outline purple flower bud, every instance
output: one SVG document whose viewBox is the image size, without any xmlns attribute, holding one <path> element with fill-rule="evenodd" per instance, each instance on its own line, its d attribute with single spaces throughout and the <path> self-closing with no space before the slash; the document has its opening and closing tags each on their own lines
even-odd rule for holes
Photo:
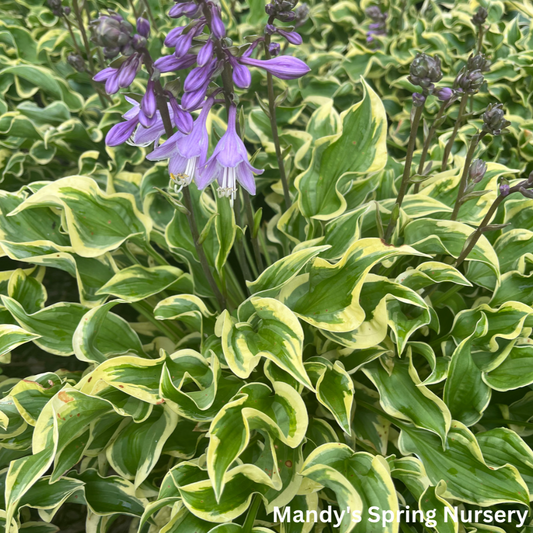
<svg viewBox="0 0 533 533">
<path fill-rule="evenodd" d="M 133 133 L 139 121 L 137 116 L 133 119 L 117 124 L 110 129 L 106 136 L 105 142 L 109 146 L 117 146 L 123 143 L 129 139 Z"/>
<path fill-rule="evenodd" d="M 125 47 L 123 50 L 123 54 L 126 55 L 130 55 L 135 50 L 137 50 L 141 48 L 145 48 L 147 45 L 147 39 L 139 34 L 135 34 L 132 39 L 131 42 L 131 47 Z"/>
<path fill-rule="evenodd" d="M 140 66 L 140 59 L 138 55 L 133 55 L 119 67 L 117 77 L 118 85 L 123 88 L 129 87 L 135 79 L 138 70 Z"/>
<path fill-rule="evenodd" d="M 251 74 L 249 70 L 246 66 L 239 64 L 236 59 L 232 56 L 230 56 L 230 62 L 232 66 L 233 74 L 233 80 L 236 86 L 240 88 L 244 89 L 249 87 L 251 83 Z"/>
<path fill-rule="evenodd" d="M 267 24 L 265 28 L 265 33 L 269 35 L 271 35 L 277 32 L 277 27 L 272 24 Z"/>
<path fill-rule="evenodd" d="M 148 80 L 147 89 L 145 94 L 142 99 L 141 104 L 141 109 L 145 116 L 151 119 L 155 114 L 157 110 L 157 102 L 154 87 L 154 83 L 152 80 Z"/>
<path fill-rule="evenodd" d="M 184 83 L 184 91 L 187 92 L 195 91 L 210 81 L 212 73 L 213 73 L 216 67 L 217 62 L 216 58 L 209 63 L 202 67 L 197 67 L 191 70 Z"/>
<path fill-rule="evenodd" d="M 143 110 L 141 109 L 138 116 L 140 124 L 145 128 L 149 128 L 155 124 L 157 120 L 157 118 L 155 114 L 151 117 L 149 117 L 145 114 Z"/>
<path fill-rule="evenodd" d="M 183 133 L 187 134 L 191 132 L 193 125 L 193 120 L 191 115 L 180 107 L 175 98 L 170 98 L 170 102 L 172 107 L 174 117 L 174 121 L 179 130 Z"/>
<path fill-rule="evenodd" d="M 64 14 L 68 16 L 71 12 L 71 8 L 67 6 L 63 9 Z"/>
<path fill-rule="evenodd" d="M 197 109 L 203 101 L 206 95 L 209 84 L 209 82 L 195 91 L 187 92 L 183 95 L 181 102 L 183 109 L 190 111 Z"/>
<path fill-rule="evenodd" d="M 301 36 L 296 32 L 288 32 L 281 29 L 278 29 L 278 33 L 282 36 L 290 43 L 294 45 L 298 45 L 302 44 L 303 41 Z"/>
<path fill-rule="evenodd" d="M 419 93 L 413 93 L 412 98 L 414 107 L 421 107 L 425 104 L 426 98 L 423 94 Z"/>
<path fill-rule="evenodd" d="M 117 69 L 110 67 L 109 67 L 102 70 L 96 74 L 93 78 L 93 80 L 97 82 L 101 82 L 105 81 L 111 77 L 112 76 L 116 74 L 117 70 Z"/>
<path fill-rule="evenodd" d="M 213 43 L 211 39 L 210 38 L 200 50 L 197 57 L 197 63 L 199 67 L 203 66 L 212 58 L 213 52 Z"/>
<path fill-rule="evenodd" d="M 158 69 L 162 73 L 166 72 L 175 71 L 188 68 L 196 63 L 196 56 L 191 54 L 179 58 L 174 55 L 164 56 L 160 58 L 154 62 L 154 67 Z"/>
<path fill-rule="evenodd" d="M 169 12 L 169 16 L 172 18 L 178 18 L 184 15 L 192 18 L 196 14 L 199 9 L 199 7 L 196 3 L 192 2 L 187 2 L 183 3 L 179 3 L 172 7 Z"/>
<path fill-rule="evenodd" d="M 150 33 L 150 24 L 148 20 L 144 18 L 140 17 L 137 20 L 137 32 L 143 37 L 148 38 Z"/>
<path fill-rule="evenodd" d="M 499 189 L 500 195 L 504 197 L 508 196 L 510 193 L 510 187 L 508 183 L 506 182 L 504 182 L 500 184 Z"/>
<path fill-rule="evenodd" d="M 218 39 L 224 38 L 226 34 L 226 30 L 223 22 L 221 18 L 220 10 L 217 6 L 213 5 L 211 7 L 211 14 L 212 18 L 211 23 L 211 30 L 214 36 Z"/>
<path fill-rule="evenodd" d="M 185 27 L 186 26 L 180 26 L 182 27 L 177 27 L 172 29 L 168 34 L 166 37 L 164 42 L 165 46 L 170 47 L 175 47 L 177 40 L 177 39 L 182 33 Z"/>
<path fill-rule="evenodd" d="M 184 56 L 188 52 L 191 47 L 193 38 L 194 38 L 195 34 L 194 30 L 190 30 L 187 34 L 183 34 L 179 36 L 176 42 L 175 49 L 175 56 L 179 58 Z"/>
<path fill-rule="evenodd" d="M 257 67 L 265 70 L 278 78 L 287 80 L 300 78 L 312 70 L 301 60 L 291 56 L 281 56 L 268 60 L 264 60 L 242 57 L 238 59 L 241 64 Z"/>
<path fill-rule="evenodd" d="M 272 57 L 276 57 L 280 54 L 281 50 L 280 44 L 278 43 L 271 43 L 269 46 L 269 52 Z"/>
<path fill-rule="evenodd" d="M 447 87 L 442 87 L 444 88 L 438 88 L 434 93 L 440 101 L 446 101 L 450 99 L 453 95 L 453 91 L 452 89 Z"/>
</svg>

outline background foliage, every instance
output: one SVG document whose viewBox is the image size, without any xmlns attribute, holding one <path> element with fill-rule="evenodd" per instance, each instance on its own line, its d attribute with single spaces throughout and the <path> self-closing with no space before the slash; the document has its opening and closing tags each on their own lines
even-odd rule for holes
<svg viewBox="0 0 533 533">
<path fill-rule="evenodd" d="M 271 510 L 276 506 L 307 511 L 333 506 L 356 509 L 443 508 L 527 508 L 533 492 L 533 346 L 533 199 L 514 194 L 500 204 L 492 222 L 503 225 L 482 236 L 464 263 L 456 264 L 469 236 L 487 214 L 503 177 L 513 186 L 533 169 L 532 110 L 533 5 L 528 1 L 482 1 L 488 12 L 483 48 L 493 63 L 455 140 L 447 171 L 439 165 L 457 116 L 457 103 L 450 107 L 429 150 L 430 177 L 405 197 L 391 245 L 381 239 L 398 193 L 409 134 L 413 87 L 406 77 L 417 50 L 441 58 L 444 85 L 450 86 L 478 41 L 471 19 L 479 3 L 398 0 L 380 6 L 388 15 L 386 34 L 367 42 L 369 1 L 310 2 L 309 18 L 299 29 L 305 43 L 290 52 L 306 61 L 313 71 L 299 81 L 276 80 L 276 92 L 286 94 L 276 116 L 294 204 L 286 212 L 269 121 L 264 111 L 265 74 L 255 69 L 250 89 L 239 95 L 244 109 L 245 143 L 264 174 L 257 179 L 255 228 L 248 228 L 214 192 L 191 189 L 206 254 L 217 279 L 225 283 L 232 306 L 219 310 L 200 266 L 185 217 L 159 190 L 168 187 L 167 164 L 147 162 L 148 147 L 104 145 L 105 134 L 129 107 L 121 95 L 107 96 L 91 81 L 89 61 L 80 73 L 66 61 L 69 53 L 85 50 L 75 23 L 71 32 L 42 0 L 2 2 L 0 28 L 0 261 L 0 355 L 3 366 L 0 407 L 0 525 L 7 530 L 29 533 L 63 531 L 220 532 L 304 533 L 335 530 L 327 524 L 275 524 Z M 484 137 L 477 150 L 488 170 L 475 189 L 481 193 L 460 209 L 458 221 L 450 220 L 470 138 L 481 128 L 480 114 L 493 103 L 502 103 L 511 124 L 506 135 Z M 132 21 L 149 6 L 153 19 L 150 51 L 156 58 L 164 52 L 163 37 L 176 24 L 165 15 L 171 6 L 154 0 L 128 3 L 84 1 L 84 22 L 105 7 Z M 262 32 L 266 21 L 263 2 L 222 2 L 224 20 L 235 42 Z M 419 162 L 423 139 L 440 104 L 432 95 L 426 103 L 413 164 Z M 474 522 L 455 525 L 438 520 L 437 533 L 489 528 Z M 252 258 L 250 232 L 258 237 L 266 269 L 259 273 Z M 212 145 L 225 131 L 224 112 L 209 118 Z M 357 531 L 397 533 L 399 524 L 373 525 L 363 520 Z M 233 246 L 243 242 L 252 270 L 247 280 Z M 516 531 L 514 523 L 490 527 L 490 531 Z M 141 93 L 146 82 L 138 78 L 129 91 Z M 402 524 L 402 531 L 423 530 L 422 524 Z M 338 531 L 348 533 L 355 525 L 346 520 Z"/>
</svg>

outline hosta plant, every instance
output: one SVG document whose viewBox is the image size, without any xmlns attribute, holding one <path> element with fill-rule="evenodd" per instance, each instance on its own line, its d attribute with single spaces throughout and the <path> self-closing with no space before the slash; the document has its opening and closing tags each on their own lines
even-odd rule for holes
<svg viewBox="0 0 533 533">
<path fill-rule="evenodd" d="M 533 344 L 533 179 L 531 161 L 530 2 L 329 2 L 271 1 L 109 2 L 37 0 L 3 4 L 0 38 L 0 148 L 3 184 L 0 194 L 0 364 L 0 524 L 4 531 L 30 533 L 62 531 L 166 533 L 351 533 L 527 531 L 533 487 Z M 510 519 L 493 521 L 499 511 Z"/>
</svg>

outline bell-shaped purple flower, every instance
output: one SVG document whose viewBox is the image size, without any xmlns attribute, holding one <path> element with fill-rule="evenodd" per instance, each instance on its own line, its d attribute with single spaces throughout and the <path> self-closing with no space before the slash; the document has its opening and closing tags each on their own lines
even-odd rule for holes
<svg viewBox="0 0 533 533">
<path fill-rule="evenodd" d="M 299 78 L 310 72 L 310 68 L 300 59 L 290 56 L 281 56 L 266 60 L 261 60 L 248 57 L 241 57 L 237 60 L 242 64 L 243 64 L 260 68 L 281 79 L 287 80 Z"/>
<path fill-rule="evenodd" d="M 211 59 L 213 55 L 213 43 L 211 39 L 208 39 L 204 46 L 200 50 L 197 57 L 197 63 L 199 67 L 206 65 Z"/>
<path fill-rule="evenodd" d="M 180 70 L 188 68 L 196 63 L 196 55 L 189 54 L 179 58 L 174 55 L 164 56 L 158 59 L 154 63 L 154 67 L 158 69 L 161 73 Z"/>
<path fill-rule="evenodd" d="M 205 189 L 212 181 L 217 180 L 219 187 L 218 191 L 221 196 L 230 197 L 232 203 L 235 196 L 237 181 L 251 194 L 255 194 L 256 188 L 253 173 L 262 174 L 263 170 L 253 168 L 248 160 L 248 154 L 243 142 L 236 132 L 236 105 L 230 105 L 227 131 L 220 140 L 208 162 L 200 171 L 195 181 L 199 189 Z"/>
<path fill-rule="evenodd" d="M 105 82 L 105 89 L 107 94 L 114 94 L 119 91 L 118 77 L 117 75 L 118 69 L 113 68 L 109 67 L 104 69 L 98 73 L 92 79 L 97 82 Z"/>
<path fill-rule="evenodd" d="M 188 135 L 178 132 L 147 156 L 147 159 L 154 161 L 169 159 L 169 173 L 179 188 L 189 185 L 193 179 L 197 179 L 198 175 L 198 169 L 204 166 L 206 162 L 209 140 L 206 125 L 207 118 L 214 100 L 211 96 L 206 102 L 200 114 L 194 124 L 191 133 Z"/>
<path fill-rule="evenodd" d="M 214 36 L 218 39 L 224 38 L 226 34 L 226 30 L 223 22 L 221 18 L 221 12 L 219 7 L 213 4 L 211 6 L 211 24 L 210 28 Z"/>
</svg>

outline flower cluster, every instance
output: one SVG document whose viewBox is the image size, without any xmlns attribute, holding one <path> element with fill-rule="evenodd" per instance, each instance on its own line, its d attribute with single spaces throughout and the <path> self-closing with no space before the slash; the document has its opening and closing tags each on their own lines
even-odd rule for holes
<svg viewBox="0 0 533 533">
<path fill-rule="evenodd" d="M 248 88 L 252 81 L 250 67 L 259 68 L 280 79 L 287 80 L 299 78 L 311 70 L 302 60 L 292 56 L 279 55 L 280 45 L 269 41 L 276 34 L 294 46 L 302 43 L 302 39 L 294 27 L 277 27 L 274 20 L 303 23 L 309 10 L 294 11 L 298 0 L 275 0 L 264 8 L 269 17 L 264 36 L 245 46 L 237 47 L 227 38 L 220 6 L 211 1 L 199 0 L 195 2 L 179 2 L 170 9 L 169 16 L 176 19 L 187 17 L 189 22 L 171 30 L 165 38 L 165 46 L 175 49 L 173 54 L 159 58 L 153 64 L 146 45 L 150 30 L 148 22 L 143 19 L 137 20 L 137 34 L 133 35 L 133 27 L 116 13 L 101 17 L 95 24 L 97 41 L 109 59 L 121 54 L 126 58 L 118 68 L 106 68 L 94 77 L 95 81 L 105 82 L 107 93 L 113 93 L 132 84 L 143 63 L 149 75 L 146 92 L 139 102 L 128 98 L 133 107 L 124 115 L 126 121 L 113 126 L 106 137 L 107 144 L 114 146 L 130 140 L 134 144 L 155 144 L 155 150 L 147 156 L 150 161 L 169 159 L 169 173 L 177 190 L 188 185 L 194 180 L 201 190 L 216 179 L 219 185 L 219 193 L 233 199 L 238 181 L 250 194 L 256 194 L 253 173 L 259 174 L 263 172 L 251 166 L 245 146 L 239 134 L 236 120 L 237 108 L 233 85 L 240 89 Z M 223 102 L 228 106 L 228 126 L 226 132 L 208 159 L 209 140 L 206 123 L 213 106 Z M 184 78 L 182 95 L 179 103 L 171 92 L 162 90 L 157 74 L 190 69 Z M 267 43 L 264 59 L 251 57 Z M 168 114 L 173 129 L 172 134 L 165 127 L 164 117 Z M 222 76 L 222 89 L 215 86 L 213 82 Z M 201 109 L 194 123 L 190 113 Z M 158 147 L 159 139 L 165 133 L 168 139 Z M 220 100 L 215 97 L 223 90 L 225 98 Z"/>
<path fill-rule="evenodd" d="M 504 130 L 512 123 L 505 119 L 504 114 L 503 105 L 501 104 L 489 104 L 489 105 L 483 115 L 483 131 L 492 135 L 497 136 L 504 132 Z"/>
</svg>

